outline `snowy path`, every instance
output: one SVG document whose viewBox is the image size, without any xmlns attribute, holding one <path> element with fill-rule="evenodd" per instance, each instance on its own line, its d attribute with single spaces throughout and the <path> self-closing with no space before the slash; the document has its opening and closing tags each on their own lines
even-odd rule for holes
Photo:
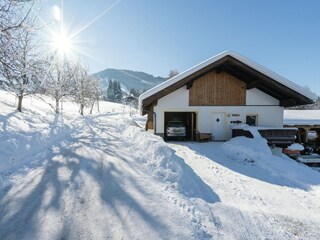
<svg viewBox="0 0 320 240">
<path fill-rule="evenodd" d="M 72 131 L 62 142 L 57 142 L 55 146 L 37 155 L 38 161 L 34 168 L 19 172 L 10 179 L 10 183 L 4 189 L 0 189 L 0 239 L 153 239 L 185 239 L 196 238 L 199 225 L 192 223 L 194 217 L 186 217 L 186 213 L 176 206 L 175 201 L 168 201 L 168 195 L 163 193 L 166 189 L 165 184 L 154 180 L 146 168 L 141 167 L 132 156 L 132 148 L 126 145 L 125 140 L 120 136 L 117 123 L 121 120 L 119 116 L 105 115 L 84 121 L 82 125 Z M 176 198 L 176 193 L 172 192 L 172 199 Z"/>
</svg>

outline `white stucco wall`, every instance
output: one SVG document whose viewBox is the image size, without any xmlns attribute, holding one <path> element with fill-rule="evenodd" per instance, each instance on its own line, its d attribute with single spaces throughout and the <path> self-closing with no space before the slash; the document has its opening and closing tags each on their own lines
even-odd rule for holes
<svg viewBox="0 0 320 240">
<path fill-rule="evenodd" d="M 247 96 L 247 106 L 189 106 L 189 89 L 188 91 L 185 86 L 173 92 L 158 100 L 157 104 L 154 108 L 154 112 L 156 113 L 156 133 L 164 133 L 164 112 L 196 112 L 197 116 L 197 129 L 201 132 L 211 132 L 213 127 L 213 113 L 218 112 L 225 113 L 224 125 L 225 131 L 225 139 L 230 139 L 232 134 L 231 127 L 235 124 L 230 122 L 238 120 L 245 124 L 247 114 L 248 115 L 258 115 L 258 126 L 283 127 L 283 108 L 278 105 L 279 101 L 256 89 L 249 90 Z"/>
<path fill-rule="evenodd" d="M 252 88 L 254 89 L 247 90 L 246 93 L 246 105 L 279 105 L 279 100 L 278 100 L 263 92 L 256 88 Z"/>
</svg>

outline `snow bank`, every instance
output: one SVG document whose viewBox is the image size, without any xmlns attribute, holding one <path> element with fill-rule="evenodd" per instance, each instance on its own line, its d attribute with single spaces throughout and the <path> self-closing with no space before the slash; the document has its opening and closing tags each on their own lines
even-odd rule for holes
<svg viewBox="0 0 320 240">
<path fill-rule="evenodd" d="M 176 184 L 179 180 L 181 178 L 182 170 L 181 166 L 172 159 L 173 151 L 166 144 L 161 137 L 154 135 L 150 134 L 143 129 L 138 127 L 134 126 L 134 122 L 127 120 L 123 128 L 123 136 L 129 141 L 132 146 L 139 149 L 139 152 L 134 153 L 139 156 L 140 154 L 139 161 L 147 165 L 154 173 L 158 178 Z"/>
<path fill-rule="evenodd" d="M 273 155 L 271 150 L 267 144 L 266 140 L 262 138 L 255 138 L 237 137 L 228 141 L 222 145 L 222 149 L 224 150 L 227 157 L 231 160 L 246 164 L 252 164 L 253 168 L 246 170 L 251 173 L 245 173 L 257 177 L 264 181 L 271 182 L 280 185 L 302 188 L 308 190 L 312 186 L 319 184 L 319 174 L 306 166 L 296 162 L 293 160 L 282 154 L 281 157 Z"/>
<path fill-rule="evenodd" d="M 214 202 L 219 201 L 219 198 L 207 184 L 197 175 L 196 175 L 191 167 L 185 163 L 184 159 L 178 157 L 168 145 L 164 141 L 161 137 L 148 133 L 144 129 L 137 127 L 134 120 L 127 120 L 122 125 L 122 133 L 131 146 L 134 154 L 139 161 L 149 168 L 156 178 L 160 181 L 170 183 L 170 186 L 178 190 L 179 192 L 188 197 L 200 198 L 207 202 L 213 203 Z"/>
</svg>

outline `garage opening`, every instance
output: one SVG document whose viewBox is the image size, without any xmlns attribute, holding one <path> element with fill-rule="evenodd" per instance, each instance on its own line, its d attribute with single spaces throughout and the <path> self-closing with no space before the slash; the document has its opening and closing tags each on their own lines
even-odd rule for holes
<svg viewBox="0 0 320 240">
<path fill-rule="evenodd" d="M 165 112 L 165 124 L 164 128 L 165 130 L 164 135 L 166 140 L 180 140 L 178 139 L 184 140 L 188 140 L 192 141 L 195 140 L 195 130 L 197 125 L 196 124 L 196 113 L 194 112 Z M 185 137 L 173 136 L 169 136 L 167 135 L 172 135 L 167 133 L 167 129 L 169 121 L 170 122 L 182 122 L 186 129 L 186 135 Z"/>
</svg>

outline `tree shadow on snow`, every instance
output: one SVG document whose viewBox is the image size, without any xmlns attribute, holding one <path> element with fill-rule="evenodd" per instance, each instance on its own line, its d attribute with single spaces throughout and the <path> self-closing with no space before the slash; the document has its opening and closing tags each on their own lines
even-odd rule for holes
<svg viewBox="0 0 320 240">
<path fill-rule="evenodd" d="M 63 140 L 50 149 L 44 152 L 44 164 L 30 171 L 22 172 L 20 176 L 16 176 L 15 181 L 0 191 L 0 239 L 34 239 L 38 237 L 39 229 L 43 228 L 46 217 L 50 217 L 54 212 L 58 217 L 53 222 L 47 221 L 54 228 L 61 226 L 60 232 L 57 236 L 62 239 L 84 237 L 92 231 L 89 222 L 100 226 L 105 238 L 118 236 L 113 234 L 113 223 L 118 222 L 122 223 L 122 237 L 127 238 L 135 235 L 126 225 L 130 224 L 130 214 L 134 214 L 160 238 L 163 233 L 170 233 L 171 228 L 158 217 L 154 215 L 147 206 L 142 205 L 140 201 L 133 196 L 133 192 L 148 199 L 148 194 L 134 178 L 129 179 L 131 186 L 127 188 L 124 184 L 122 172 L 113 162 L 115 157 L 125 167 L 130 169 L 130 156 L 118 151 L 121 139 L 108 133 L 107 138 L 98 137 L 98 133 L 90 125 L 101 124 L 98 122 L 87 123 L 86 129 L 79 129 L 77 133 L 68 133 Z M 85 217 L 89 210 L 97 201 L 108 207 L 92 219 Z M 89 192 L 90 186 L 96 185 L 98 190 L 97 196 Z M 198 180 L 192 176 L 193 180 L 185 178 L 185 189 L 190 182 Z M 78 220 L 84 217 L 83 226 L 78 226 Z M 103 122 L 105 131 L 112 127 Z M 186 175 L 191 176 L 190 169 L 186 169 Z M 81 135 L 83 131 L 88 131 L 87 135 Z M 91 151 L 83 152 L 86 147 Z M 104 214 L 111 217 L 103 218 Z M 50 225 L 45 228 L 50 230 Z"/>
<path fill-rule="evenodd" d="M 182 169 L 181 176 L 178 182 L 178 189 L 180 193 L 187 197 L 203 199 L 202 200 L 208 203 L 213 203 L 220 202 L 220 199 L 218 195 L 214 192 L 212 188 L 203 181 L 193 170 L 190 166 L 186 164 L 184 160 L 175 154 L 173 156 L 173 161 L 177 163 L 181 166 Z"/>
<path fill-rule="evenodd" d="M 43 118 L 41 114 L 28 109 L 24 112 L 18 112 L 17 110 L 5 116 L 0 114 L 0 123 L 3 122 L 3 129 L 5 134 L 0 135 L 0 142 L 2 142 L 0 149 L 4 150 L 4 155 L 0 155 L 0 160 L 7 161 L 7 165 L 4 171 L 9 172 L 25 163 L 36 154 L 44 151 L 55 142 L 64 137 L 64 135 L 69 133 L 71 128 L 66 124 L 64 123 L 64 119 L 58 114 L 53 114 L 53 119 L 49 123 L 47 118 Z M 30 128 L 26 131 L 18 126 L 11 125 L 9 129 L 7 129 L 8 121 L 11 118 L 16 118 L 16 120 L 23 120 L 23 124 Z M 32 118 L 42 121 L 42 122 L 46 126 L 41 129 L 34 123 Z M 6 159 L 2 159 L 6 157 L 10 158 L 10 160 Z M 1 167 L 0 171 L 3 170 Z"/>
<path fill-rule="evenodd" d="M 3 132 L 7 132 L 7 129 L 8 121 L 11 117 L 15 116 L 18 112 L 17 110 L 15 111 L 10 113 L 6 115 L 4 115 L 0 114 L 0 122 L 2 122 L 2 126 Z"/>
</svg>

